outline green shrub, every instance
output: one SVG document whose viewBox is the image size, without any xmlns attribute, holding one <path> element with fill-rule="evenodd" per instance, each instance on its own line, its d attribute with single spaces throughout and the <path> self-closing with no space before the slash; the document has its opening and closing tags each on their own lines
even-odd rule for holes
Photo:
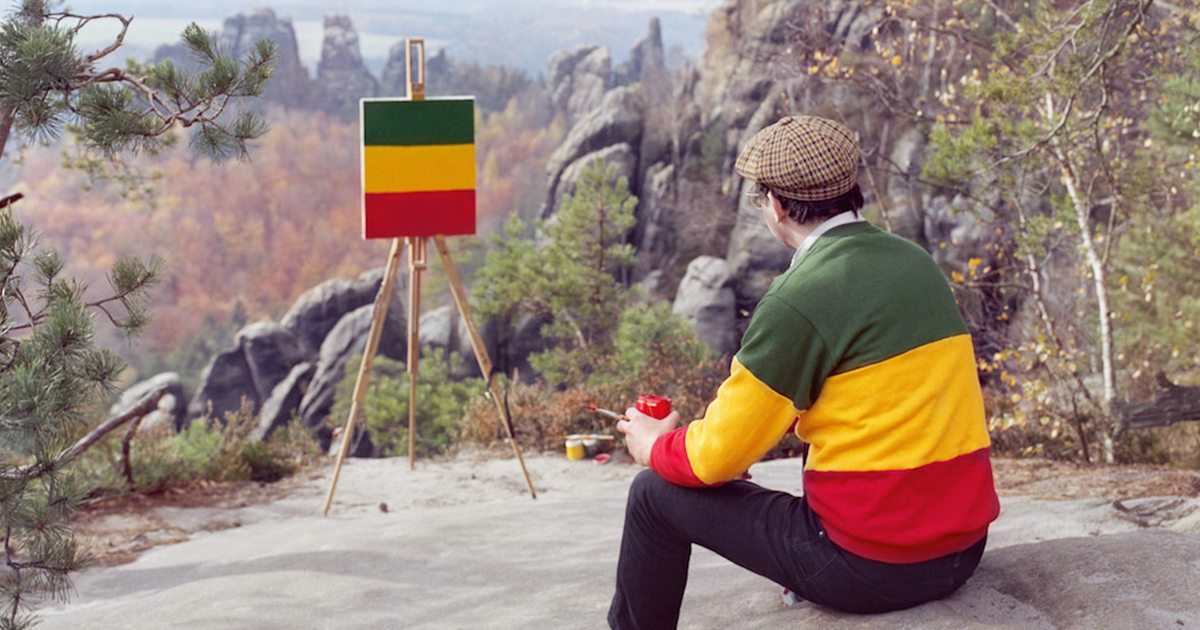
<svg viewBox="0 0 1200 630">
<path fill-rule="evenodd" d="M 546 316 L 551 320 L 540 332 L 552 347 L 528 358 L 542 382 L 534 385 L 513 385 L 508 392 L 508 403 L 520 443 L 556 449 L 568 433 L 610 431 L 612 422 L 584 409 L 588 403 L 620 411 L 633 404 L 639 392 L 670 397 L 684 418 L 699 418 L 727 370 L 727 359 L 718 358 L 695 336 L 687 322 L 672 313 L 668 303 L 640 304 L 640 292 L 620 280 L 637 259 L 625 237 L 637 222 L 633 212 L 637 202 L 613 165 L 597 161 L 585 169 L 574 194 L 564 197 L 553 220 L 536 225 L 545 242 L 526 234 L 525 226 L 515 215 L 480 269 L 475 294 L 480 314 L 511 322 L 524 315 Z M 478 399 L 467 414 L 463 430 L 469 438 L 488 442 L 503 436 L 492 401 Z"/>
<path fill-rule="evenodd" d="M 183 431 L 176 435 L 169 426 L 163 425 L 138 431 L 130 444 L 129 463 L 133 479 L 133 488 L 125 477 L 122 444 L 126 431 L 115 431 L 88 451 L 75 467 L 95 493 L 106 494 L 128 491 L 155 492 L 170 486 L 196 480 L 273 482 L 291 474 L 316 457 L 319 450 L 311 433 L 294 422 L 275 432 L 266 443 L 249 437 L 258 421 L 251 402 L 244 401 L 239 411 L 227 413 L 222 423 L 204 417 L 196 419 Z"/>
<path fill-rule="evenodd" d="M 417 433 L 416 452 L 421 455 L 442 453 L 458 439 L 465 406 L 484 391 L 484 381 L 476 377 L 454 382 L 450 376 L 463 361 L 457 353 L 450 353 L 448 360 L 445 351 L 437 351 L 423 358 L 418 366 L 416 418 Z M 358 422 L 368 430 L 379 454 L 389 456 L 407 454 L 410 383 L 405 364 L 379 355 L 374 361 L 367 393 L 364 399 Z M 336 393 L 332 414 L 333 418 L 347 418 L 350 411 L 358 370 L 348 370 Z M 347 364 L 358 365 L 362 356 L 355 356 Z"/>
<path fill-rule="evenodd" d="M 686 322 L 671 312 L 666 303 L 651 305 L 635 305 L 622 312 L 614 337 L 614 345 L 603 370 L 592 374 L 586 380 L 563 387 L 543 381 L 527 384 L 516 382 L 507 386 L 507 403 L 521 447 L 543 450 L 561 450 L 566 435 L 577 433 L 599 433 L 620 437 L 612 420 L 586 409 L 589 404 L 619 412 L 633 405 L 638 394 L 652 394 L 669 397 L 685 423 L 701 416 L 727 371 L 728 357 L 714 357 L 711 350 L 697 339 Z M 479 395 L 464 415 L 462 430 L 464 439 L 484 443 L 496 442 L 506 437 L 497 415 L 494 403 Z"/>
</svg>

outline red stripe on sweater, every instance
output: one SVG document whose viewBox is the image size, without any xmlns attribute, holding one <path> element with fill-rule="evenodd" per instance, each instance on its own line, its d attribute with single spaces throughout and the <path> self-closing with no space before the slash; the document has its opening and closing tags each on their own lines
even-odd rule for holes
<svg viewBox="0 0 1200 630">
<path fill-rule="evenodd" d="M 835 472 L 805 471 L 804 483 L 806 497 L 826 529 L 831 541 L 848 551 L 867 558 L 892 563 L 920 562 L 966 549 L 985 536 L 988 524 L 999 515 L 999 503 L 994 488 L 988 449 L 984 448 L 947 461 L 934 463 L 908 470 L 861 472 Z"/>
<path fill-rule="evenodd" d="M 685 426 L 661 436 L 655 441 L 652 449 L 650 467 L 667 481 L 678 485 L 690 487 L 704 487 L 708 486 L 695 475 L 687 455 L 686 446 L 687 427 Z"/>
</svg>

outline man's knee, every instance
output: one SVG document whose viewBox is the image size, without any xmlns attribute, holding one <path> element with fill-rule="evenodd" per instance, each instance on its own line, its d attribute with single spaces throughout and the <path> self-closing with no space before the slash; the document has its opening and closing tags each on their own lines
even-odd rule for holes
<svg viewBox="0 0 1200 630">
<path fill-rule="evenodd" d="M 655 495 L 659 494 L 667 483 L 664 479 L 651 469 L 647 468 L 639 473 L 634 479 L 631 484 L 629 494 L 629 502 L 631 505 L 653 499 Z"/>
</svg>

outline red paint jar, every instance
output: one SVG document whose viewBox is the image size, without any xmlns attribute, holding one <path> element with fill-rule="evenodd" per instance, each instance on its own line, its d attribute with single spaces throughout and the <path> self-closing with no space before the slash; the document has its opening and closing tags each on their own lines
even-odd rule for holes
<svg viewBox="0 0 1200 630">
<path fill-rule="evenodd" d="M 671 413 L 672 409 L 671 399 L 663 397 L 643 394 L 638 396 L 636 401 L 635 408 L 639 411 L 652 417 L 658 419 L 664 419 Z"/>
</svg>

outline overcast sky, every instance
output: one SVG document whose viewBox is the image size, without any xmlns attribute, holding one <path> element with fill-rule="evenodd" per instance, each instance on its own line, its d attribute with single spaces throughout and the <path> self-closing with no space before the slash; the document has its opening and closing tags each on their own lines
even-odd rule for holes
<svg viewBox="0 0 1200 630">
<path fill-rule="evenodd" d="M 160 0 L 68 0 L 67 5 L 78 14 L 118 13 L 136 17 L 126 38 L 128 55 L 142 56 L 162 43 L 175 43 L 184 26 L 193 21 L 206 28 L 219 31 L 225 18 L 250 11 L 253 6 L 270 6 L 280 18 L 291 19 L 296 32 L 302 60 L 312 68 L 320 56 L 324 16 L 333 13 L 349 14 L 359 35 L 361 52 L 370 65 L 380 66 L 391 46 L 405 36 L 425 37 L 430 54 L 445 45 L 453 56 L 480 56 L 479 48 L 452 41 L 456 30 L 451 24 L 460 24 L 477 38 L 479 32 L 490 33 L 490 25 L 509 30 L 536 23 L 536 18 L 545 18 L 540 31 L 528 35 L 553 41 L 538 43 L 538 62 L 530 62 L 530 56 L 491 59 L 495 63 L 522 65 L 535 72 L 547 46 L 554 48 L 578 44 L 600 44 L 610 46 L 616 63 L 625 58 L 634 39 L 644 33 L 650 14 L 662 17 L 664 47 L 678 46 L 691 57 L 702 51 L 704 23 L 721 0 L 441 0 L 435 4 L 425 0 L 342 0 L 336 4 L 323 0 L 279 0 L 275 2 L 232 0 L 209 0 L 203 3 L 186 3 Z M 111 22 L 86 28 L 79 39 L 85 47 L 110 40 L 118 26 Z"/>
</svg>

